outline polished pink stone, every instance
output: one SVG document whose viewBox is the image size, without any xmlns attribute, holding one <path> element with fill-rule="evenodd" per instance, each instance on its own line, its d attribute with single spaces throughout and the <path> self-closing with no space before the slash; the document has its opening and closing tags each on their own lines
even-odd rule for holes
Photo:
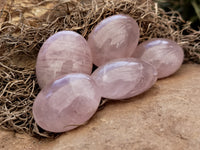
<svg viewBox="0 0 200 150">
<path fill-rule="evenodd" d="M 88 41 L 89 45 L 91 48 L 93 59 L 93 63 L 98 66 L 99 66 L 113 59 L 126 57 L 130 57 L 134 51 L 138 43 L 139 37 L 139 29 L 138 25 L 134 19 L 129 16 L 125 15 L 115 15 L 105 19 L 98 24 L 89 35 Z"/>
<path fill-rule="evenodd" d="M 70 73 L 83 73 L 90 74 L 92 70 L 92 58 L 91 51 L 86 40 L 80 35 L 78 33 L 71 31 L 60 31 L 62 32 L 58 32 L 46 40 L 40 50 L 38 56 L 36 66 L 36 73 L 39 85 L 42 88 L 49 83 L 56 79 L 58 76 Z"/>
<path fill-rule="evenodd" d="M 33 105 L 33 115 L 36 122 L 39 126 L 45 130 L 53 132 L 63 132 L 68 131 L 77 127 L 83 124 L 93 116 L 97 109 L 101 98 L 95 83 L 91 78 L 91 77 L 85 74 L 73 73 L 74 74 L 69 74 L 62 77 L 56 80 L 51 84 L 43 88 L 36 98 Z"/>
<path fill-rule="evenodd" d="M 145 61 L 151 64 L 157 69 L 158 73 L 158 78 L 163 78 L 171 75 L 177 71 L 180 67 L 182 64 L 184 58 L 184 54 L 183 50 L 178 44 L 171 40 L 162 38 L 155 38 L 150 40 L 149 40 L 142 43 L 137 47 L 135 53 L 134 51 L 133 57 L 138 58 L 140 58 Z"/>
<path fill-rule="evenodd" d="M 134 96 L 140 94 L 150 88 L 154 84 L 157 79 L 157 72 L 153 66 L 141 60 L 133 58 L 120 58 L 122 59 L 117 59 L 109 62 L 104 65 L 100 66 L 98 69 L 93 72 L 92 77 L 95 81 L 101 92 L 101 96 L 106 98 L 113 99 L 126 99 Z"/>
</svg>

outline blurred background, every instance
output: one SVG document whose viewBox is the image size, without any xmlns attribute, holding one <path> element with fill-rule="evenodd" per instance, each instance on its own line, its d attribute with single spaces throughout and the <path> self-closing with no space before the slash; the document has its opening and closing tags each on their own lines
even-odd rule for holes
<svg viewBox="0 0 200 150">
<path fill-rule="evenodd" d="M 192 23 L 191 25 L 193 29 L 199 30 L 200 26 L 200 0 L 156 0 L 154 1 L 158 2 L 159 6 L 165 10 L 166 11 L 173 10 L 177 10 L 182 15 L 183 19 L 187 21 L 191 21 Z"/>
</svg>

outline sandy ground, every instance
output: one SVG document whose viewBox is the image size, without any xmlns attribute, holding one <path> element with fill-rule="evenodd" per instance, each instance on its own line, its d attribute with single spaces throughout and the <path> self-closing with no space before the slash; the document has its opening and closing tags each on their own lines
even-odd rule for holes
<svg viewBox="0 0 200 150">
<path fill-rule="evenodd" d="M 25 134 L 21 134 L 0 130 L 0 149 L 3 150 L 79 150 L 147 150 L 200 150 L 200 72 L 200 65 L 190 64 L 186 64 L 174 75 L 168 78 L 159 81 L 147 92 L 143 94 L 125 102 L 109 102 L 104 109 L 97 112 L 87 125 L 81 127 L 70 132 L 63 134 L 57 138 L 52 140 L 39 140 Z"/>
</svg>

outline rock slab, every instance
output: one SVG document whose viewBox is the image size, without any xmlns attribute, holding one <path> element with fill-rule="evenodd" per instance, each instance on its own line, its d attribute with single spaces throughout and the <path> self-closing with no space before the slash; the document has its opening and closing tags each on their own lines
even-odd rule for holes
<svg viewBox="0 0 200 150">
<path fill-rule="evenodd" d="M 17 134 L 0 130 L 0 149 L 5 150 L 19 149 L 30 150 L 75 150 L 79 149 L 86 150 L 111 150 L 109 149 L 118 150 L 158 150 L 162 149 L 167 150 L 200 150 L 200 83 L 200 66 L 193 64 L 184 64 L 177 73 L 170 77 L 160 80 L 148 91 L 143 94 L 124 102 L 111 102 L 106 105 L 105 108 L 97 112 L 95 116 L 91 119 L 87 125 L 83 126 L 64 134 L 53 140 L 39 140 L 24 134 Z"/>
</svg>

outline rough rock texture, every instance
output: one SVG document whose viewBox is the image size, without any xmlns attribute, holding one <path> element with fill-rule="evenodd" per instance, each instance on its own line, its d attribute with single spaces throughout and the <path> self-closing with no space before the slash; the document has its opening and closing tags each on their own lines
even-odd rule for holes
<svg viewBox="0 0 200 150">
<path fill-rule="evenodd" d="M 88 150 L 108 150 L 112 149 L 116 150 L 120 150 L 124 149 L 129 150 L 135 149 L 140 150 L 199 150 L 200 148 L 200 90 L 200 66 L 192 64 L 182 65 L 182 68 L 174 75 L 168 78 L 158 81 L 152 89 L 145 93 L 132 99 L 131 101 L 123 102 L 114 102 L 107 104 L 103 110 L 97 112 L 87 125 L 76 129 L 68 133 L 66 133 L 54 140 L 38 140 L 34 138 L 31 138 L 27 135 L 21 135 L 10 132 L 0 131 L 0 149 L 7 150 L 17 149 L 38 150 L 36 149 L 45 150 L 74 150 L 79 149 Z"/>
</svg>

